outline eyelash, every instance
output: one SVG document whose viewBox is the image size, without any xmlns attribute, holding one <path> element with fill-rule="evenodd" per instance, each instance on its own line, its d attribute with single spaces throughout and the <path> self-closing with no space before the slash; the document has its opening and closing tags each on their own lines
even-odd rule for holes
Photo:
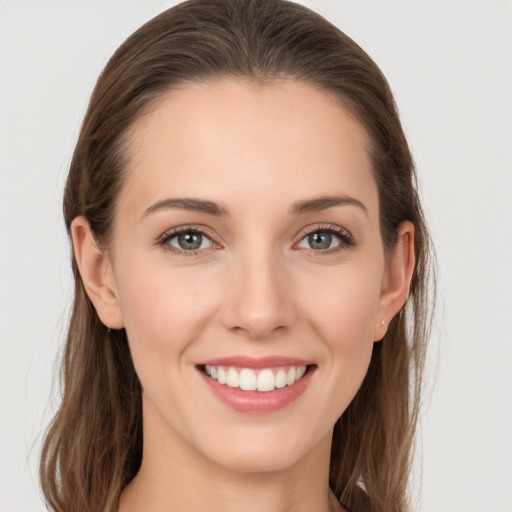
<svg viewBox="0 0 512 512">
<path fill-rule="evenodd" d="M 330 225 L 318 225 L 304 232 L 299 241 L 293 246 L 295 246 L 311 234 L 316 233 L 327 233 L 335 236 L 339 239 L 340 243 L 334 247 L 329 249 L 319 250 L 309 249 L 310 253 L 316 256 L 328 255 L 346 250 L 347 249 L 356 246 L 356 242 L 350 233 L 344 229 Z M 162 248 L 179 256 L 195 256 L 206 250 L 204 249 L 188 250 L 183 250 L 170 245 L 169 241 L 178 236 L 185 233 L 197 234 L 207 238 L 217 248 L 222 246 L 213 241 L 211 237 L 202 229 L 184 226 L 185 227 L 173 228 L 167 231 L 158 238 L 157 243 Z"/>
<path fill-rule="evenodd" d="M 337 253 L 355 247 L 356 243 L 352 235 L 346 229 L 331 225 L 318 225 L 305 231 L 302 235 L 298 243 L 300 242 L 313 233 L 327 233 L 336 236 L 339 240 L 340 243 L 334 247 L 322 250 L 309 249 L 310 253 L 315 256 L 325 256 Z"/>
<path fill-rule="evenodd" d="M 210 236 L 202 229 L 184 226 L 185 227 L 173 228 L 167 231 L 158 238 L 157 243 L 162 248 L 179 256 L 194 256 L 204 251 L 205 249 L 188 250 L 183 250 L 170 245 L 169 241 L 181 234 L 187 233 L 200 235 L 210 240 L 214 247 L 220 247 L 220 245 L 213 241 L 211 236 Z"/>
</svg>

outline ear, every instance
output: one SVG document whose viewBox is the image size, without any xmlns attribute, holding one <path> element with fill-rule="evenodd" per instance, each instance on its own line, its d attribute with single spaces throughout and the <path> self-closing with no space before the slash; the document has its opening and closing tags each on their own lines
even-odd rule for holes
<svg viewBox="0 0 512 512">
<path fill-rule="evenodd" d="M 397 241 L 390 256 L 387 260 L 385 270 L 382 281 L 376 320 L 376 324 L 374 327 L 374 340 L 378 341 L 382 339 L 386 333 L 388 325 L 401 308 L 407 299 L 409 288 L 415 265 L 414 236 L 414 225 L 408 221 L 404 221 L 399 225 L 398 232 Z"/>
<path fill-rule="evenodd" d="M 124 327 L 114 274 L 110 259 L 107 253 L 101 251 L 98 247 L 91 230 L 88 220 L 82 216 L 74 218 L 71 224 L 71 234 L 76 262 L 87 294 L 93 304 L 102 323 L 109 328 L 119 329 Z"/>
</svg>

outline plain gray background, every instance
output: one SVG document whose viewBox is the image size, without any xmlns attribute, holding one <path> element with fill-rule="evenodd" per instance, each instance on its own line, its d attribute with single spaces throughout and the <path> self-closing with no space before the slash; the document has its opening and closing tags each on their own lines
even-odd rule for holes
<svg viewBox="0 0 512 512">
<path fill-rule="evenodd" d="M 314 0 L 302 2 L 321 13 L 353 38 L 374 58 L 390 80 L 417 163 L 425 203 L 437 248 L 440 272 L 438 313 L 429 366 L 429 392 L 426 397 L 414 481 L 418 512 L 512 512 L 512 347 L 511 327 L 512 305 L 512 202 L 512 71 L 511 2 L 507 0 Z M 68 247 L 61 217 L 62 189 L 78 129 L 96 78 L 114 49 L 139 25 L 174 2 L 158 0 L 45 0 L 3 0 L 0 4 L 0 470 L 0 511 L 5 512 L 43 511 L 37 480 L 37 466 L 42 432 L 56 406 L 50 399 L 55 360 L 64 335 L 71 292 Z"/>
</svg>

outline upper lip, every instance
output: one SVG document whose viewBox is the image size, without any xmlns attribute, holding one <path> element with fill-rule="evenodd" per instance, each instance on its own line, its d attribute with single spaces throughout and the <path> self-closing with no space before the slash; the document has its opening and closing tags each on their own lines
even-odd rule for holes
<svg viewBox="0 0 512 512">
<path fill-rule="evenodd" d="M 258 369 L 285 366 L 307 366 L 315 363 L 311 362 L 313 361 L 277 355 L 275 356 L 269 356 L 258 358 L 247 356 L 232 356 L 201 361 L 198 366 L 208 365 L 213 366 L 225 366 Z"/>
</svg>

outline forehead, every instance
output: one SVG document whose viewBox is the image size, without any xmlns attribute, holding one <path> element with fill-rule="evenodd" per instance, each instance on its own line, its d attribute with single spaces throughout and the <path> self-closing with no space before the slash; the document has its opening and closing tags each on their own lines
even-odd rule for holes
<svg viewBox="0 0 512 512">
<path fill-rule="evenodd" d="M 257 84 L 237 79 L 226 79 L 208 83 L 191 84 L 162 96 L 151 111 L 135 124 L 129 137 L 130 155 L 127 180 L 119 201 L 133 212 L 140 212 L 150 203 L 168 196 L 181 197 L 203 197 L 220 203 L 232 202 L 235 207 L 243 195 L 254 206 L 271 205 L 276 202 L 285 208 L 291 203 L 306 196 L 317 195 L 348 194 L 363 197 L 369 210 L 377 207 L 377 193 L 370 162 L 366 132 L 334 96 L 303 83 L 289 79 Z"/>
</svg>

